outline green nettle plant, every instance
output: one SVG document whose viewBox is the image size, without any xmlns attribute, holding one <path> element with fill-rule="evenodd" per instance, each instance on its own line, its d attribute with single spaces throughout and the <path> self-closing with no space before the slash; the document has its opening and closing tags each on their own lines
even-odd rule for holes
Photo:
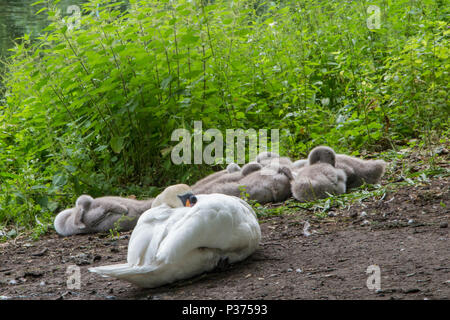
<svg viewBox="0 0 450 320">
<path fill-rule="evenodd" d="M 169 155 L 176 142 L 170 141 L 173 130 L 180 128 L 192 129 L 194 120 L 202 120 L 204 130 L 216 128 L 225 132 L 226 128 L 281 129 L 281 153 L 296 157 L 305 156 L 310 148 L 319 144 L 327 144 L 342 152 L 357 154 L 362 149 L 378 151 L 404 143 L 413 138 L 431 139 L 448 135 L 448 82 L 449 78 L 448 7 L 441 1 L 422 0 L 338 1 L 290 0 L 273 2 L 257 0 L 227 1 L 181 0 L 177 1 L 131 0 L 126 4 L 100 0 L 92 0 L 83 5 L 80 17 L 63 17 L 56 1 L 38 1 L 50 21 L 37 40 L 25 35 L 16 45 L 5 64 L 4 100 L 0 100 L 0 225 L 33 228 L 37 235 L 45 231 L 57 211 L 73 204 L 77 196 L 85 192 L 93 196 L 135 194 L 141 197 L 153 196 L 164 185 L 183 182 L 191 183 L 211 171 L 211 167 L 195 165 L 173 165 Z M 380 7 L 380 29 L 368 29 L 367 24 L 369 4 Z"/>
</svg>

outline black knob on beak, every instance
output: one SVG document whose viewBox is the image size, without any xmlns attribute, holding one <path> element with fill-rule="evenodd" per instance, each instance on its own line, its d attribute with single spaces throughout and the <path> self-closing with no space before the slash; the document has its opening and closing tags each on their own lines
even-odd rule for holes
<svg viewBox="0 0 450 320">
<path fill-rule="evenodd" d="M 196 196 L 191 193 L 192 192 L 187 192 L 187 193 L 180 195 L 178 195 L 183 204 L 183 206 L 188 207 L 192 207 L 197 201 L 197 200 Z"/>
</svg>

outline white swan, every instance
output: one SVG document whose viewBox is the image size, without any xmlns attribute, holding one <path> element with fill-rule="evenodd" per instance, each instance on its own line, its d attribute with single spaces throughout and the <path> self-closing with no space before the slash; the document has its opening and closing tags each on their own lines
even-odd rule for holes
<svg viewBox="0 0 450 320">
<path fill-rule="evenodd" d="M 300 201 L 309 201 L 328 197 L 329 194 L 338 194 L 345 193 L 346 189 L 346 182 L 347 176 L 343 170 L 335 168 L 336 156 L 334 150 L 328 147 L 320 146 L 313 149 L 308 156 L 308 163 L 300 169 L 295 172 L 295 178 L 292 184 L 291 188 L 294 198 Z"/>
<path fill-rule="evenodd" d="M 76 234 L 82 234 L 100 232 L 104 232 L 114 228 L 117 226 L 119 230 L 123 231 L 132 230 L 136 224 L 140 215 L 151 207 L 154 199 L 142 200 L 138 200 L 112 196 L 101 197 L 95 199 L 88 195 L 82 195 L 76 200 L 76 204 L 74 208 L 67 209 L 59 213 L 55 218 L 54 223 L 54 227 L 57 233 L 62 236 L 68 236 Z"/>
<path fill-rule="evenodd" d="M 215 268 L 220 260 L 227 260 L 231 263 L 243 260 L 255 251 L 261 238 L 261 231 L 255 214 L 251 207 L 244 201 L 235 197 L 218 194 L 200 195 L 194 196 L 187 185 L 177 185 L 165 190 L 165 202 L 160 205 L 149 210 L 140 217 L 130 239 L 128 250 L 127 263 L 122 264 L 90 268 L 89 271 L 103 275 L 125 280 L 141 287 L 152 288 L 197 275 Z M 192 199 L 196 197 L 197 201 L 192 207 L 183 207 L 181 202 L 176 202 L 180 195 Z M 172 208 L 173 203 L 177 203 L 177 207 Z"/>
</svg>

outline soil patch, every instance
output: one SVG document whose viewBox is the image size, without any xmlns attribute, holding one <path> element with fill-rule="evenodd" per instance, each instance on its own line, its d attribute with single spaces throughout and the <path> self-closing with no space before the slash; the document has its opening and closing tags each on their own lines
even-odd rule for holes
<svg viewBox="0 0 450 320">
<path fill-rule="evenodd" d="M 405 187 L 378 200 L 369 200 L 358 203 L 348 208 L 337 210 L 327 218 L 317 218 L 307 211 L 299 209 L 295 214 L 266 218 L 261 221 L 262 241 L 258 250 L 248 260 L 194 278 L 155 289 L 140 289 L 128 283 L 109 278 L 103 278 L 88 271 L 88 267 L 125 262 L 130 232 L 122 233 L 119 239 L 112 239 L 109 234 L 84 235 L 62 238 L 53 232 L 36 241 L 20 238 L 0 244 L 0 299 L 450 299 L 449 200 L 449 179 L 436 179 L 424 185 Z M 365 272 L 370 265 L 379 265 L 381 273 L 381 290 L 369 290 L 365 284 L 369 275 Z M 81 273 L 81 288 L 77 290 L 67 288 L 68 266 L 79 266 Z M 304 231 L 306 221 L 310 224 L 306 237 Z"/>
</svg>

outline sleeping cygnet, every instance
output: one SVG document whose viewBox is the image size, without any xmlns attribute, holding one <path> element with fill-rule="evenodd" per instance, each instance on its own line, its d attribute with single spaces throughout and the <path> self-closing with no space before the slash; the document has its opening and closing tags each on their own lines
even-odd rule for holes
<svg viewBox="0 0 450 320">
<path fill-rule="evenodd" d="M 308 156 L 308 163 L 296 172 L 296 176 L 291 188 L 294 198 L 300 201 L 310 201 L 327 197 L 331 194 L 338 194 L 345 193 L 346 189 L 346 181 L 347 177 L 344 170 L 335 168 L 336 156 L 334 150 L 328 147 L 319 146 L 313 149 Z"/>
<path fill-rule="evenodd" d="M 291 182 L 293 179 L 292 173 L 289 167 L 271 163 L 273 164 L 268 165 L 257 171 L 255 171 L 241 179 L 238 184 L 241 191 L 244 190 L 249 199 L 254 200 L 262 204 L 270 202 L 280 202 L 284 201 L 291 196 Z"/>
<path fill-rule="evenodd" d="M 347 176 L 347 180 L 346 184 L 347 190 L 353 188 L 359 187 L 365 183 L 372 184 L 380 183 L 379 182 L 385 171 L 387 163 L 382 160 L 364 160 L 342 154 L 336 154 L 336 168 L 344 170 Z"/>
<path fill-rule="evenodd" d="M 75 208 L 67 209 L 61 212 L 55 217 L 54 226 L 57 233 L 63 236 L 69 236 L 75 234 L 82 234 L 100 232 L 104 232 L 114 228 L 118 222 L 119 230 L 124 231 L 130 230 L 134 228 L 140 215 L 151 207 L 154 199 L 140 200 L 111 196 L 101 197 L 95 199 L 88 195 L 82 195 L 77 199 Z"/>
<path fill-rule="evenodd" d="M 237 172 L 239 172 L 241 169 L 239 165 L 235 163 L 230 163 L 227 167 L 226 169 L 216 172 L 213 173 L 203 178 L 198 181 L 190 188 L 195 189 L 200 189 L 207 184 L 223 176 L 223 175 L 230 174 Z"/>
<path fill-rule="evenodd" d="M 204 186 L 193 189 L 195 194 L 204 194 L 219 193 L 238 197 L 242 197 L 244 194 L 248 194 L 249 199 L 258 201 L 259 203 L 276 202 L 284 201 L 291 196 L 290 183 L 293 177 L 289 167 L 272 164 L 263 167 L 260 163 L 250 162 L 242 167 L 240 173 L 242 178 L 236 179 L 237 175 L 229 177 L 224 176 L 209 183 Z"/>
<path fill-rule="evenodd" d="M 263 166 L 267 166 L 271 164 L 290 167 L 293 165 L 292 161 L 287 157 L 280 157 L 279 154 L 273 152 L 269 152 L 265 151 L 266 152 L 262 152 L 256 157 L 255 162 L 259 163 Z"/>
<path fill-rule="evenodd" d="M 240 180 L 244 175 L 258 169 L 254 168 L 254 164 L 247 164 L 241 169 L 236 163 L 232 163 L 227 166 L 226 172 L 221 174 L 215 173 L 195 183 L 192 187 L 194 194 L 202 194 L 221 193 L 230 195 L 234 195 L 234 193 L 232 194 L 217 191 L 221 189 L 224 184 L 236 182 Z"/>
<path fill-rule="evenodd" d="M 306 159 L 300 159 L 298 160 L 294 162 L 293 162 L 292 167 L 295 171 L 296 170 L 303 168 L 306 165 L 308 164 L 308 160 Z"/>
</svg>

